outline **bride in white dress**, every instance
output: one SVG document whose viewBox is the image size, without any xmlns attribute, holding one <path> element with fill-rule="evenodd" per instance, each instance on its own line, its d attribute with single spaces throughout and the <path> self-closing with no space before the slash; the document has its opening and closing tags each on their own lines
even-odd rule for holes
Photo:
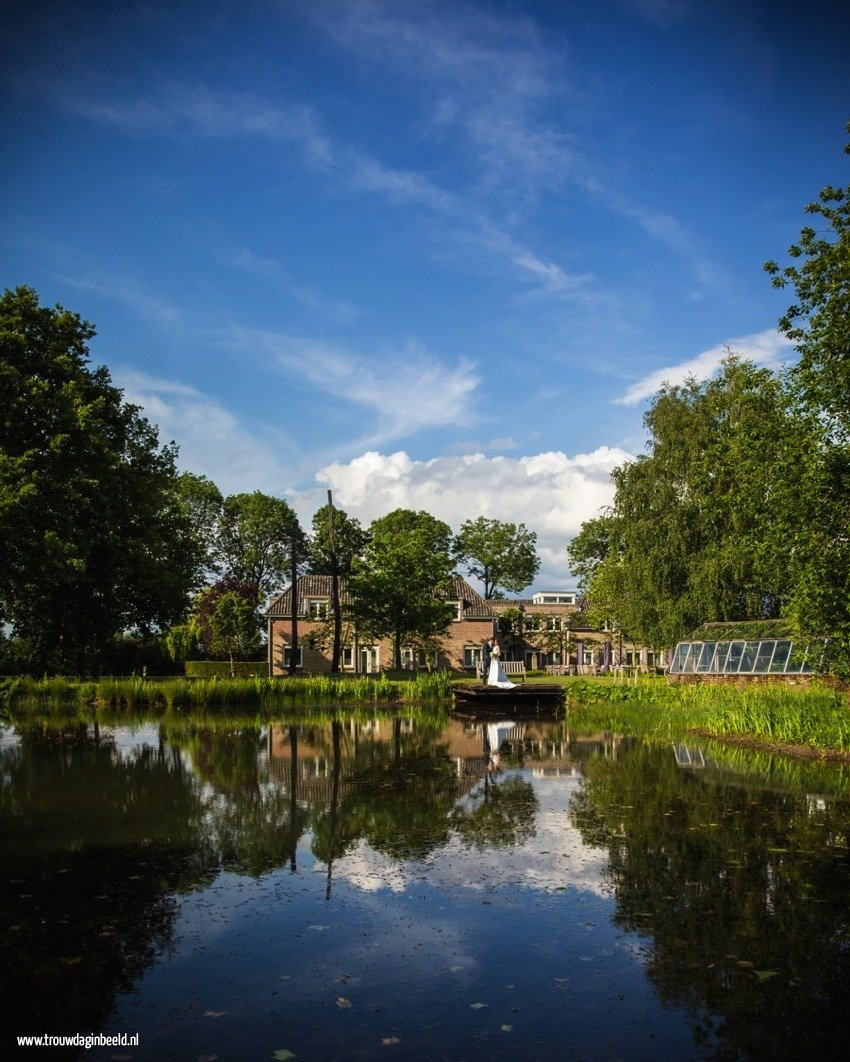
<svg viewBox="0 0 850 1062">
<path fill-rule="evenodd" d="M 489 686 L 493 686 L 504 689 L 509 689 L 516 688 L 517 685 L 508 679 L 500 660 L 501 650 L 500 646 L 498 642 L 494 642 L 491 651 L 491 658 L 486 683 Z"/>
</svg>

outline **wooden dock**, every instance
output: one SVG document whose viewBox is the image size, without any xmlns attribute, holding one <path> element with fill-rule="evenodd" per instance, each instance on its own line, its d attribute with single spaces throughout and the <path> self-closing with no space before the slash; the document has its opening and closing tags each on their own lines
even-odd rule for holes
<svg viewBox="0 0 850 1062">
<path fill-rule="evenodd" d="M 482 684 L 460 684 L 452 687 L 452 695 L 455 706 L 459 708 L 496 709 L 509 715 L 517 709 L 525 710 L 539 708 L 550 708 L 563 705 L 565 701 L 565 690 L 563 686 L 552 684 L 527 683 L 508 690 Z"/>
</svg>

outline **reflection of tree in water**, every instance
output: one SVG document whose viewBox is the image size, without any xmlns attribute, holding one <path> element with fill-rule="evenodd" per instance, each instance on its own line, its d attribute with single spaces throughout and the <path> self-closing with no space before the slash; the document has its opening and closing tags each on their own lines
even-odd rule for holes
<svg viewBox="0 0 850 1062">
<path fill-rule="evenodd" d="M 614 762 L 599 758 L 588 762 L 585 790 L 575 799 L 571 816 L 588 844 L 607 849 L 617 901 L 617 922 L 627 930 L 647 938 L 650 950 L 647 971 L 666 1002 L 688 1007 L 694 1015 L 696 1042 L 705 1044 L 716 1035 L 724 1045 L 719 1057 L 786 1058 L 806 1056 L 833 1057 L 850 1032 L 850 857 L 850 811 L 845 803 L 812 804 L 805 796 L 709 784 L 677 768 L 669 750 L 635 744 Z"/>
<path fill-rule="evenodd" d="M 83 726 L 61 730 L 35 727 L 22 730 L 22 747 L 0 750 L 0 818 L 3 824 L 0 854 L 5 871 L 0 882 L 0 901 L 5 947 L 0 948 L 0 991 L 5 999 L 16 998 L 18 1029 L 61 1032 L 103 1028 L 118 992 L 128 991 L 150 963 L 170 945 L 177 904 L 173 894 L 200 888 L 212 881 L 219 863 L 205 839 L 197 783 L 172 750 L 144 748 L 126 760 L 116 756 L 113 744 Z"/>
<path fill-rule="evenodd" d="M 215 796 L 205 800 L 211 837 L 220 855 L 222 869 L 257 876 L 294 860 L 298 841 L 308 825 L 310 815 L 293 798 L 296 794 L 282 792 L 278 787 L 260 779 L 258 756 L 265 740 L 259 727 L 246 727 L 223 730 L 200 726 L 187 728 L 171 736 L 171 741 L 189 752 L 195 773 L 215 791 Z M 291 739 L 295 728 L 289 727 Z"/>
<path fill-rule="evenodd" d="M 391 743 L 365 742 L 357 748 L 353 758 L 344 763 L 346 790 L 334 813 L 333 806 L 320 810 L 314 822 L 313 852 L 325 862 L 341 856 L 362 837 L 375 849 L 394 858 L 422 859 L 446 842 L 448 836 L 447 815 L 454 801 L 457 781 L 455 768 L 444 746 L 436 742 L 434 732 L 427 728 L 402 735 L 400 719 L 393 720 L 393 739 Z"/>
<path fill-rule="evenodd" d="M 489 847 L 508 847 L 521 844 L 535 836 L 535 819 L 538 801 L 531 784 L 518 776 L 511 776 L 496 783 L 485 777 L 479 803 L 472 808 L 462 805 L 453 808 L 449 820 L 450 826 L 467 846 L 483 849 Z"/>
</svg>

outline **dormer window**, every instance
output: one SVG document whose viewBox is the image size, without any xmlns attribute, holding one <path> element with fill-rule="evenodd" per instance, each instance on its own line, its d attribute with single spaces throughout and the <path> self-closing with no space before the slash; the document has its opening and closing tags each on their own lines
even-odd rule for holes
<svg viewBox="0 0 850 1062">
<path fill-rule="evenodd" d="M 311 620 L 322 621 L 326 620 L 328 616 L 328 602 L 325 600 L 310 600 L 308 604 L 308 615 Z"/>
</svg>

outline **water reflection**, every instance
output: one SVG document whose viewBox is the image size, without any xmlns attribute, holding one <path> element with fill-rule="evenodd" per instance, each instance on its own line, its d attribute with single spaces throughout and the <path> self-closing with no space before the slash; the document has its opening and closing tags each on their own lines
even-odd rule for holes
<svg viewBox="0 0 850 1062">
<path fill-rule="evenodd" d="M 327 717 L 261 727 L 237 720 L 6 728 L 0 741 L 2 890 L 1 989 L 25 999 L 13 1032 L 139 1031 L 143 1040 L 131 1057 L 267 1057 L 283 1049 L 311 1058 L 372 1057 L 397 1043 L 406 1056 L 562 1057 L 571 1050 L 589 1057 L 799 1057 L 801 1044 L 827 1058 L 846 1039 L 850 951 L 850 826 L 845 777 L 838 769 L 806 768 L 708 746 L 650 745 L 620 737 L 574 734 L 565 720 Z"/>
</svg>

